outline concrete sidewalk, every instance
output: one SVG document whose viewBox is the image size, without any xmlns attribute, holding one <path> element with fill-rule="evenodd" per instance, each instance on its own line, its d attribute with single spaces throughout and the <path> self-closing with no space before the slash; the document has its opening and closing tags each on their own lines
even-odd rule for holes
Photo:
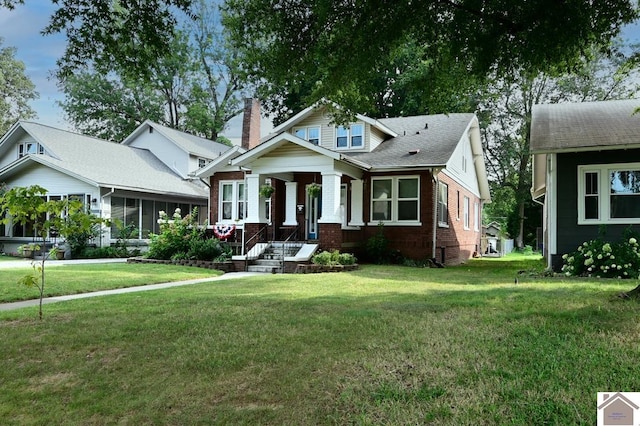
<svg viewBox="0 0 640 426">
<path fill-rule="evenodd" d="M 113 295 L 147 291 L 164 289 L 173 287 L 182 286 L 214 281 L 218 281 L 260 275 L 264 275 L 264 273 L 252 272 L 231 272 L 218 276 L 173 282 L 145 285 L 118 289 L 98 291 L 94 292 L 43 298 L 43 304 L 48 304 L 65 301 L 93 297 Z M 39 306 L 39 299 L 9 303 L 0 304 L 0 311 L 6 311 L 35 306 Z M 31 262 L 24 261 L 29 266 L 31 266 Z M 67 262 L 81 262 L 77 260 Z M 66 261 L 54 261 L 57 263 Z M 9 261 L 0 263 L 11 263 Z"/>
</svg>

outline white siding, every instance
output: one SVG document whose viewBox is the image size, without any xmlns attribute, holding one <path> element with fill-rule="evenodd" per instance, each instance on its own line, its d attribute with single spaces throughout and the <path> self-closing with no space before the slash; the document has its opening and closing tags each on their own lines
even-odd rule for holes
<svg viewBox="0 0 640 426">
<path fill-rule="evenodd" d="M 35 143 L 36 142 L 34 138 L 27 134 L 20 138 L 18 142 L 8 149 L 6 153 L 0 158 L 0 169 L 4 167 L 18 159 L 18 145 L 27 142 L 31 142 Z"/>
<path fill-rule="evenodd" d="M 476 171 L 473 160 L 471 144 L 467 131 L 464 134 L 446 165 L 445 173 L 458 182 L 464 187 L 475 195 L 480 196 L 480 190 Z"/>
<path fill-rule="evenodd" d="M 80 193 L 91 194 L 92 198 L 99 198 L 99 188 L 88 183 L 42 165 L 35 164 L 6 182 L 10 186 L 28 186 L 36 184 L 47 189 L 49 194 L 78 194 Z"/>
<path fill-rule="evenodd" d="M 184 178 L 194 169 L 190 163 L 189 154 L 183 150 L 179 148 L 171 141 L 155 130 L 151 134 L 147 129 L 132 141 L 128 146 L 146 149 L 153 153 L 159 159 L 170 168 L 175 171 Z"/>
</svg>

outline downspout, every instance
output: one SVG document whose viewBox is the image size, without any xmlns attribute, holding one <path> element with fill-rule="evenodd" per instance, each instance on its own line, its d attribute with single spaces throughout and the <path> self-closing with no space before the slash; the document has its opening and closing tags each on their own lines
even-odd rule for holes
<svg viewBox="0 0 640 426">
<path fill-rule="evenodd" d="M 437 173 L 439 173 L 439 169 L 436 173 L 436 169 L 431 169 L 432 177 L 432 181 L 434 182 L 433 203 L 433 217 L 432 248 L 432 254 L 431 258 L 435 261 L 436 257 L 436 238 L 438 215 L 437 209 L 438 205 L 438 201 L 439 181 L 437 177 Z"/>
</svg>

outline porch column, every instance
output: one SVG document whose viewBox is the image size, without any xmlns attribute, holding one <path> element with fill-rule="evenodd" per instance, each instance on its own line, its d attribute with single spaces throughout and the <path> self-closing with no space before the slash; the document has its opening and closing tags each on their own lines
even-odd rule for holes
<svg viewBox="0 0 640 426">
<path fill-rule="evenodd" d="M 351 226 L 364 226 L 363 217 L 363 180 L 355 179 L 351 181 L 351 219 L 348 225 Z"/>
<path fill-rule="evenodd" d="M 298 226 L 296 215 L 297 191 L 297 182 L 285 182 L 285 220 L 283 224 L 285 226 Z"/>
<path fill-rule="evenodd" d="M 245 191 L 247 207 L 247 216 L 244 222 L 251 223 L 266 223 L 266 218 L 265 203 L 261 202 L 259 192 L 261 176 L 258 174 L 246 174 L 246 187 Z"/>
<path fill-rule="evenodd" d="M 333 172 L 328 173 L 322 173 L 322 205 L 321 216 L 317 223 L 342 223 L 342 218 L 340 214 L 341 173 Z"/>
</svg>

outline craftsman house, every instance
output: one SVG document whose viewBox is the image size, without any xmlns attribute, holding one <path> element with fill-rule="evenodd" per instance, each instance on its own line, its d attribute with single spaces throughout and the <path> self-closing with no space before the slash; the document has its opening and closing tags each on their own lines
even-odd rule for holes
<svg viewBox="0 0 640 426">
<path fill-rule="evenodd" d="M 272 134 L 259 141 L 259 105 L 249 100 L 245 107 L 243 145 L 228 151 L 195 173 L 197 177 L 210 180 L 210 221 L 215 227 L 235 228 L 235 241 L 242 241 L 244 254 L 254 247 L 267 247 L 270 241 L 300 240 L 318 245 L 320 249 L 362 253 L 366 241 L 381 230 L 393 248 L 407 258 L 430 259 L 449 264 L 460 263 L 480 253 L 482 207 L 490 200 L 477 117 L 473 114 L 446 114 L 379 119 L 356 115 L 350 124 L 335 125 L 325 106 L 319 103 L 307 108 L 276 128 Z M 274 188 L 271 195 L 265 187 Z"/>
<path fill-rule="evenodd" d="M 631 227 L 640 232 L 640 134 L 640 115 L 634 115 L 634 110 L 640 106 L 640 99 L 610 101 L 538 105 L 534 106 L 532 114 L 531 151 L 533 158 L 533 182 L 531 191 L 533 199 L 543 205 L 544 254 L 549 267 L 559 270 L 562 265 L 562 255 L 573 251 L 584 242 L 598 237 L 601 229 L 606 229 L 606 238 L 612 241 L 620 240 L 625 229 Z"/>
<path fill-rule="evenodd" d="M 151 232 L 157 232 L 158 211 L 173 212 L 177 207 L 186 212 L 197 206 L 202 214 L 199 221 L 204 224 L 208 205 L 208 192 L 203 182 L 186 179 L 188 172 L 197 169 L 200 159 L 209 162 L 218 156 L 221 149 L 230 147 L 206 141 L 213 147 L 209 154 L 198 146 L 205 141 L 146 121 L 122 145 L 30 122 L 19 121 L 0 140 L 0 182 L 6 183 L 9 187 L 39 185 L 47 189 L 49 199 L 76 198 L 82 201 L 92 213 L 104 218 L 119 219 L 122 223 L 135 226 L 138 238 L 142 244 Z M 0 225 L 0 244 L 6 252 L 15 252 L 20 244 L 32 242 L 34 230 L 28 225 Z M 105 229 L 98 244 L 107 245 L 116 241 L 119 229 L 114 225 Z"/>
</svg>

